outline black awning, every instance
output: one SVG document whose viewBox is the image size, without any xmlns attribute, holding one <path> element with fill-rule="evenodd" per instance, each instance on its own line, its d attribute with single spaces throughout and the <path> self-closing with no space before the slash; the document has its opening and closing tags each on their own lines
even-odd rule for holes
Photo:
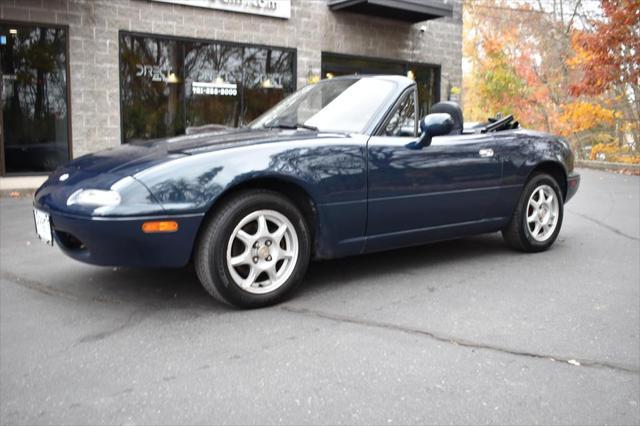
<svg viewBox="0 0 640 426">
<path fill-rule="evenodd" d="M 333 11 L 346 11 L 387 18 L 400 20 L 414 23 L 422 21 L 444 17 L 451 17 L 453 12 L 453 7 L 452 3 L 446 0 L 328 0 L 328 6 Z"/>
</svg>

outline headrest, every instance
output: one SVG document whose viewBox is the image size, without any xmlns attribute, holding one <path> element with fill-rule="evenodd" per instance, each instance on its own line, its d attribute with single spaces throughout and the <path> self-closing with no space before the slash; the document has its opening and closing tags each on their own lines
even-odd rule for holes
<svg viewBox="0 0 640 426">
<path fill-rule="evenodd" d="M 433 113 L 448 113 L 452 117 L 454 125 L 452 131 L 448 134 L 461 134 L 463 130 L 464 123 L 462 111 L 460 107 L 457 103 L 450 101 L 443 101 L 437 103 L 433 105 L 430 112 Z"/>
</svg>

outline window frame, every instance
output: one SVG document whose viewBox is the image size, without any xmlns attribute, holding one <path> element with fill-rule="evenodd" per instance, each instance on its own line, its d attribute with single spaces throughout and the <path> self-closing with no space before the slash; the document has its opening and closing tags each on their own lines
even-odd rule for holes
<svg viewBox="0 0 640 426">
<path fill-rule="evenodd" d="M 123 107 L 123 98 L 122 94 L 123 88 L 123 80 L 121 70 L 122 65 L 121 44 L 121 36 L 127 36 L 149 38 L 157 38 L 168 41 L 173 41 L 185 43 L 213 43 L 233 47 L 267 49 L 274 49 L 292 53 L 292 72 L 293 76 L 292 83 L 292 93 L 296 92 L 298 88 L 298 79 L 297 48 L 281 46 L 251 43 L 234 42 L 223 40 L 159 34 L 124 30 L 118 30 L 118 47 L 117 51 L 118 59 L 118 93 L 119 97 L 120 145 L 125 144 L 125 133 Z M 241 101 L 242 103 L 242 96 L 240 93 Z"/>
<path fill-rule="evenodd" d="M 71 93 L 70 54 L 70 30 L 69 25 L 43 22 L 39 21 L 29 21 L 0 19 L 0 24 L 5 25 L 19 27 L 43 27 L 61 29 L 66 31 L 65 55 L 66 61 L 66 65 L 65 69 L 66 75 L 67 133 L 67 144 L 69 161 L 73 160 L 72 110 Z M 0 176 L 48 176 L 52 172 L 11 172 L 7 173 L 6 168 L 4 129 L 0 127 Z M 0 126 L 4 125 L 4 118 L 1 113 Z M 4 91 L 4 86 L 1 82 L 2 88 Z"/>
<path fill-rule="evenodd" d="M 380 124 L 374 133 L 374 136 L 392 138 L 404 137 L 405 138 L 415 138 L 419 136 L 419 117 L 418 94 L 417 86 L 413 84 L 402 92 L 393 105 L 385 115 Z M 414 136 L 390 136 L 385 133 L 386 128 L 396 112 L 409 96 L 413 96 L 414 104 Z"/>
</svg>

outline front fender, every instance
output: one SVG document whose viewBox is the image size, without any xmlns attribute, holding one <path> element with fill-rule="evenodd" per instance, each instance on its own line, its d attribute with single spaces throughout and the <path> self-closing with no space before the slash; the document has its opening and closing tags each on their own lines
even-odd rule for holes
<svg viewBox="0 0 640 426">
<path fill-rule="evenodd" d="M 166 211 L 170 213 L 201 212 L 207 211 L 223 193 L 236 186 L 258 178 L 279 178 L 299 185 L 319 204 L 345 202 L 366 198 L 366 173 L 364 156 L 365 136 L 357 136 L 348 138 L 324 139 L 320 140 L 246 146 L 208 152 L 177 158 L 138 173 L 133 176 L 145 185 Z"/>
<path fill-rule="evenodd" d="M 306 192 L 317 209 L 315 228 L 316 242 L 316 256 L 321 257 L 331 257 L 358 253 L 363 246 L 366 220 L 366 167 L 365 156 L 366 136 L 355 135 L 348 137 L 323 138 L 315 140 L 293 141 L 230 148 L 177 158 L 136 174 L 135 178 L 144 184 L 168 214 L 207 213 L 224 194 L 253 180 L 268 179 L 284 181 L 297 186 Z"/>
</svg>

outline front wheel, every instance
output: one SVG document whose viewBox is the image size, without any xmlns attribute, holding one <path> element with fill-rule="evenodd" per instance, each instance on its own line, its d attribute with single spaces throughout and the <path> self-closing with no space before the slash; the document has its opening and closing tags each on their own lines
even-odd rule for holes
<svg viewBox="0 0 640 426">
<path fill-rule="evenodd" d="M 552 176 L 544 173 L 540 173 L 533 176 L 526 184 L 512 218 L 507 227 L 501 231 L 506 242 L 512 247 L 525 252 L 539 252 L 548 249 L 555 241 L 561 228 L 563 217 L 563 202 L 562 193 L 558 184 Z"/>
<path fill-rule="evenodd" d="M 264 190 L 252 190 L 239 193 L 224 203 L 205 225 L 199 238 L 195 254 L 195 265 L 197 274 L 204 288 L 216 299 L 241 308 L 258 308 L 279 302 L 302 281 L 310 259 L 310 238 L 307 223 L 297 207 L 286 198 L 276 192 Z"/>
</svg>

